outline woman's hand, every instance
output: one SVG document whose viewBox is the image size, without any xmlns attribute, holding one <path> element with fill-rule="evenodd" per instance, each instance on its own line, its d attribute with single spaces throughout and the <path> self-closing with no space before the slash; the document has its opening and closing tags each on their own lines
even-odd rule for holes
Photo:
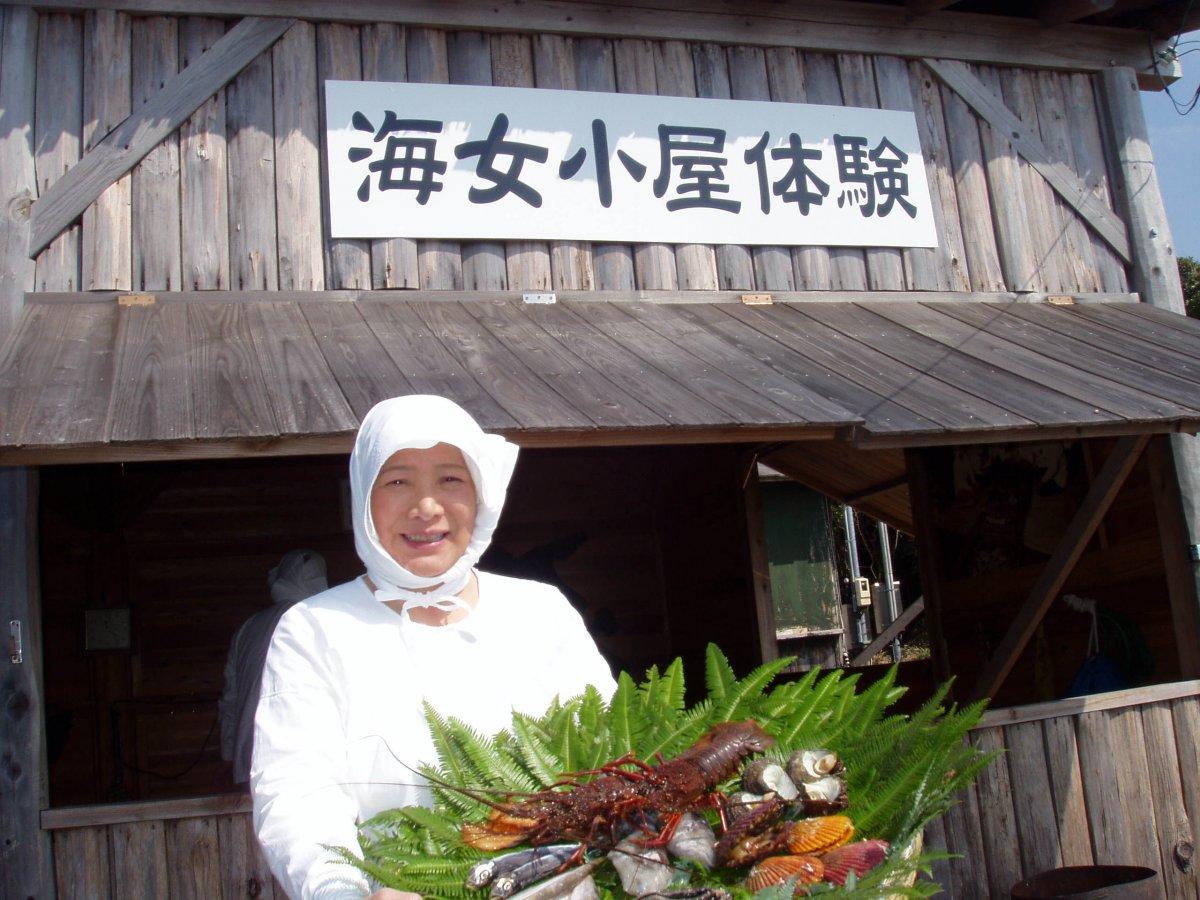
<svg viewBox="0 0 1200 900">
<path fill-rule="evenodd" d="M 405 892 L 390 888 L 384 887 L 369 896 L 368 900 L 421 900 L 421 895 L 416 893 Z"/>
</svg>

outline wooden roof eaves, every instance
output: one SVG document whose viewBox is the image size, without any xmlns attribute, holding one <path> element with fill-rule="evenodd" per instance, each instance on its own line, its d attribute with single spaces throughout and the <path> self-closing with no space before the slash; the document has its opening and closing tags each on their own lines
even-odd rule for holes
<svg viewBox="0 0 1200 900">
<path fill-rule="evenodd" d="M 1070 23 L 1052 28 L 1038 22 L 1012 17 L 942 10 L 915 17 L 906 7 L 837 0 L 808 0 L 800 5 L 750 1 L 731 9 L 726 0 L 638 0 L 622 4 L 624 14 L 613 16 L 613 4 L 575 0 L 542 0 L 537 5 L 518 0 L 497 0 L 485 5 L 465 0 L 436 0 L 399 4 L 389 0 L 360 0 L 353 4 L 319 0 L 16 0 L 17 4 L 50 9 L 116 9 L 136 14 L 233 16 L 283 16 L 321 21 L 390 22 L 424 27 L 494 31 L 530 31 L 574 35 L 706 41 L 729 44 L 793 46 L 816 51 L 877 53 L 883 51 L 908 58 L 943 57 L 975 62 L 1094 72 L 1115 65 L 1137 69 L 1144 90 L 1160 90 L 1181 75 L 1177 63 L 1161 65 L 1156 73 L 1151 60 L 1152 34 L 1140 29 Z"/>
</svg>

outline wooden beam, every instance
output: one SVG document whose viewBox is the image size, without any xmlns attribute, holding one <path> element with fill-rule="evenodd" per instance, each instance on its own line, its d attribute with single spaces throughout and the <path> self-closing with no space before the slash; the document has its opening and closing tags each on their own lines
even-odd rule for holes
<svg viewBox="0 0 1200 900">
<path fill-rule="evenodd" d="M 62 9 L 112 8 L 140 14 L 243 16 L 282 16 L 325 21 L 399 23 L 420 27 L 703 41 L 731 44 L 790 46 L 829 52 L 887 53 L 908 58 L 945 57 L 1004 65 L 1095 72 L 1113 64 L 1149 70 L 1148 33 L 1137 29 L 1074 25 L 1049 30 L 1037 22 L 1016 17 L 945 11 L 932 12 L 913 21 L 913 12 L 905 7 L 836 0 L 810 0 L 802 4 L 747 0 L 732 6 L 725 0 L 643 0 L 609 3 L 574 0 L 496 0 L 485 5 L 469 0 L 359 0 L 353 4 L 331 0 L 17 0 L 24 5 Z M 1164 72 L 1168 83 L 1180 77 L 1177 65 Z M 1157 76 L 1147 79 L 1147 89 L 1161 89 L 1162 83 Z"/>
<path fill-rule="evenodd" d="M 1168 701 L 1200 695 L 1200 679 L 1152 685 L 1020 706 L 990 709 L 985 712 L 975 727 L 976 730 L 1065 717 L 1072 717 L 1092 712 L 1150 704 L 1164 703 Z"/>
<path fill-rule="evenodd" d="M 40 829 L 39 815 L 49 805 L 44 725 L 41 624 L 37 542 L 37 473 L 24 469 L 0 470 L 0 626 L 3 630 L 3 654 L 0 661 L 0 747 L 4 747 L 4 763 L 0 767 L 0 838 L 3 842 L 0 893 L 4 898 L 53 896 L 52 858 L 49 836 Z M 13 622 L 20 623 L 21 656 L 12 656 L 10 637 Z"/>
<path fill-rule="evenodd" d="M 352 302 L 356 301 L 393 302 L 443 300 L 464 301 L 521 300 L 522 293 L 516 291 L 413 290 L 329 290 L 193 291 L 185 290 L 155 293 L 137 292 L 138 302 L 267 302 Z M 1038 293 L 1021 294 L 1006 292 L 921 292 L 887 291 L 844 292 L 832 291 L 773 292 L 775 303 L 830 302 L 881 302 L 918 299 L 928 303 L 978 303 L 1045 302 L 1049 295 Z M 739 303 L 744 291 L 663 290 L 595 291 L 558 290 L 554 292 L 558 301 L 665 303 Z M 129 291 L 108 290 L 81 292 L 30 292 L 25 295 L 25 303 L 113 303 L 123 296 L 131 296 Z M 1078 303 L 1137 303 L 1137 294 L 1123 292 L 1052 295 L 1069 296 Z"/>
<path fill-rule="evenodd" d="M 755 613 L 759 636 L 761 662 L 768 662 L 779 657 L 775 614 L 760 487 L 757 472 L 758 453 L 752 453 L 743 458 L 739 473 L 743 480 L 740 486 L 741 504 L 746 527 L 750 573 L 755 603 Z"/>
<path fill-rule="evenodd" d="M 1053 158 L 1039 137 L 1036 126 L 1030 127 L 1014 114 L 1000 98 L 970 72 L 966 65 L 956 60 L 926 60 L 928 66 L 978 114 L 1011 143 L 1014 149 L 1032 165 L 1061 197 L 1126 261 L 1130 260 L 1130 244 L 1124 223 L 1085 182 L 1065 164 Z"/>
<path fill-rule="evenodd" d="M 898 617 L 891 623 L 870 643 L 849 662 L 852 667 L 866 665 L 872 658 L 895 640 L 924 610 L 924 599 L 920 598 L 904 609 Z"/>
<path fill-rule="evenodd" d="M 908 0 L 906 7 L 911 14 L 915 16 L 923 15 L 945 9 L 956 4 L 960 0 Z"/>
<path fill-rule="evenodd" d="M 1044 0 L 1037 15 L 1040 21 L 1044 24 L 1051 27 L 1062 25 L 1082 19 L 1110 9 L 1116 5 L 1116 0 Z"/>
<path fill-rule="evenodd" d="M 102 140 L 33 204 L 28 255 L 34 257 L 90 206 L 104 190 L 131 169 L 215 93 L 236 76 L 256 57 L 286 32 L 294 20 L 283 18 L 250 18 L 242 21 L 219 40 L 194 63 L 168 81 L 155 97 L 136 110 Z"/>
<path fill-rule="evenodd" d="M 942 559 L 940 535 L 937 526 L 934 498 L 934 484 L 928 461 L 930 451 L 906 450 L 905 457 L 909 481 L 909 492 L 923 598 L 928 612 L 927 626 L 930 639 L 931 660 L 934 673 L 939 680 L 947 680 L 951 674 L 941 619 L 942 602 L 941 598 L 944 568 Z"/>
<path fill-rule="evenodd" d="M 1113 70 L 1100 77 L 1100 94 L 1106 111 L 1109 143 L 1114 149 L 1120 176 L 1114 180 L 1118 207 L 1124 210 L 1133 238 L 1133 256 L 1130 272 L 1131 285 L 1147 304 L 1179 314 L 1186 314 L 1174 245 L 1159 185 L 1140 99 L 1130 70 Z M 1170 436 L 1171 465 L 1160 459 L 1151 472 L 1164 481 L 1156 492 L 1156 508 L 1163 540 L 1183 546 L 1163 546 L 1173 612 L 1183 618 L 1183 624 L 1194 615 L 1189 608 L 1200 595 L 1200 563 L 1191 556 L 1191 548 L 1200 543 L 1200 437 L 1182 434 Z M 1193 624 L 1190 633 L 1179 633 L 1180 641 L 1190 643 L 1189 657 L 1200 642 L 1200 627 Z M 1190 581 L 1190 589 L 1184 590 L 1182 579 Z M 1177 516 L 1182 515 L 1182 530 Z M 1174 488 L 1165 481 L 1174 480 Z"/>
<path fill-rule="evenodd" d="M 1172 621 L 1181 674 L 1188 678 L 1200 678 L 1200 587 L 1195 576 L 1196 562 L 1192 560 L 1189 546 L 1188 527 L 1170 436 L 1155 436 L 1146 450 L 1151 487 L 1172 615 Z"/>
<path fill-rule="evenodd" d="M 992 658 L 986 665 L 972 693 L 972 700 L 992 697 L 1003 683 L 1049 608 L 1056 599 L 1061 588 L 1138 459 L 1149 440 L 1149 435 L 1123 437 L 1117 442 L 1034 585 Z"/>
<path fill-rule="evenodd" d="M 843 503 L 853 506 L 857 503 L 870 498 L 907 485 L 908 480 L 907 475 L 901 475 L 882 483 L 873 485 L 847 495 L 842 499 Z"/>
</svg>

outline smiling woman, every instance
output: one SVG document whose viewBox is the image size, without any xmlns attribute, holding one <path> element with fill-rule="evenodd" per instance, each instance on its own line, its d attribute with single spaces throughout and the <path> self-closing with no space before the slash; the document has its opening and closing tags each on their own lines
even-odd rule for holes
<svg viewBox="0 0 1200 900">
<path fill-rule="evenodd" d="M 355 547 L 367 574 L 295 605 L 280 619 L 268 655 L 257 716 L 251 781 L 256 830 L 274 874 L 294 897 L 344 898 L 369 896 L 372 888 L 359 874 L 334 858 L 326 847 L 357 846 L 357 824 L 384 809 L 431 802 L 430 793 L 416 769 L 437 758 L 423 712 L 426 704 L 488 735 L 509 724 L 513 710 L 539 716 L 556 695 L 565 699 L 593 684 L 607 696 L 615 687 L 610 672 L 573 608 L 556 588 L 536 582 L 477 572 L 474 567 L 496 528 L 518 452 L 499 436 L 486 435 L 463 409 L 440 397 L 412 396 L 383 401 L 364 417 L 350 462 Z M 375 898 L 396 897 L 384 889 Z"/>
</svg>

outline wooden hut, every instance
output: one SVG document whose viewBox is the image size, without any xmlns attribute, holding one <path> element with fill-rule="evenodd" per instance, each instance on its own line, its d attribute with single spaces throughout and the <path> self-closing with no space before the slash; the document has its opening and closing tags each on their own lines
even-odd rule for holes
<svg viewBox="0 0 1200 900">
<path fill-rule="evenodd" d="M 356 572 L 345 516 L 344 459 L 358 421 L 375 400 L 409 392 L 444 393 L 526 448 L 497 543 L 503 564 L 552 574 L 570 587 L 612 662 L 633 669 L 720 642 L 741 668 L 778 652 L 754 476 L 758 461 L 917 536 L 933 659 L 909 683 L 957 675 L 959 695 L 995 698 L 977 742 L 1010 751 L 929 837 L 966 858 L 941 872 L 955 897 L 1002 896 L 1018 877 L 1060 864 L 1136 861 L 1158 869 L 1163 896 L 1197 896 L 1192 825 L 1200 811 L 1200 678 L 1198 461 L 1200 326 L 1186 319 L 1137 90 L 1159 88 L 1177 74 L 1166 39 L 1200 22 L 1191 4 L 1156 0 L 790 2 L 695 0 L 390 3 L 295 0 L 27 0 L 0 8 L 0 594 L 10 642 L 0 682 L 0 893 L 8 897 L 255 897 L 274 891 L 249 831 L 247 802 L 216 755 L 212 722 L 228 640 L 239 622 L 267 602 L 263 575 L 283 551 L 305 545 L 327 554 L 333 579 Z M 790 245 L 565 239 L 530 233 L 332 237 L 325 81 L 474 85 L 815 104 L 913 113 L 937 246 Z M 1069 591 L 1099 600 L 1135 627 L 1155 666 L 1150 687 L 1055 703 L 1087 645 L 1087 623 L 1055 601 Z M 1008 463 L 979 476 L 987 447 Z"/>
</svg>

